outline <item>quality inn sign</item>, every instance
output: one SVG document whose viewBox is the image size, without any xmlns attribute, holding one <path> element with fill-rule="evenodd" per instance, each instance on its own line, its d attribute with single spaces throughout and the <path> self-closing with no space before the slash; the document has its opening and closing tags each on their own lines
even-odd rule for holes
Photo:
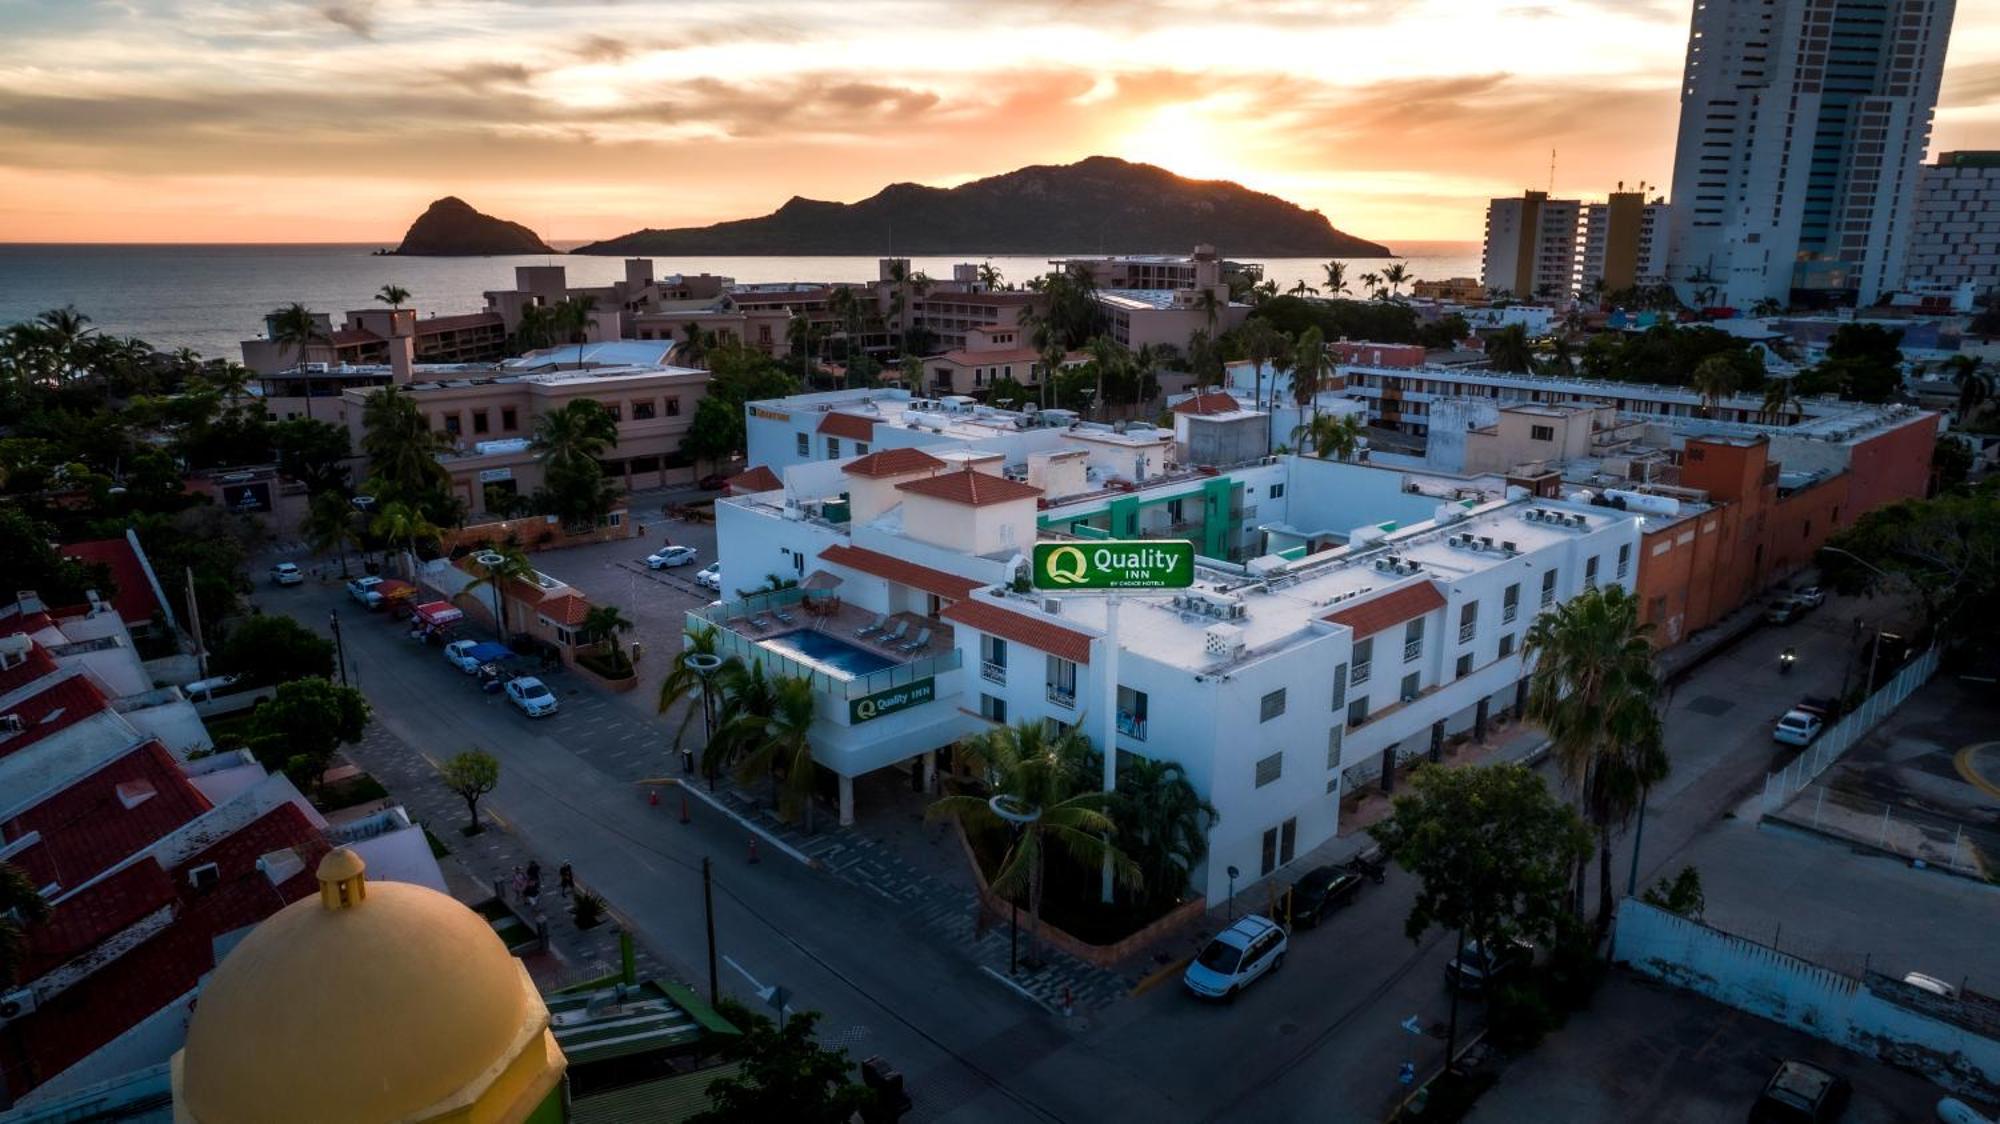
<svg viewBox="0 0 2000 1124">
<path fill-rule="evenodd" d="M 1032 584 L 1042 590 L 1186 588 L 1193 583 L 1195 554 L 1193 544 L 1187 541 L 1135 540 L 1086 543 L 1037 543 L 1033 551 Z"/>
</svg>

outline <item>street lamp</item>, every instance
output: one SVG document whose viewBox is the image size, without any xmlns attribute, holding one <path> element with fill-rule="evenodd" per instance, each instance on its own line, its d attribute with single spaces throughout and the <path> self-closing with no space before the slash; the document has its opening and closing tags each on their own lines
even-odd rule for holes
<svg viewBox="0 0 2000 1124">
<path fill-rule="evenodd" d="M 329 626 L 336 646 L 339 674 L 342 687 L 348 685 L 347 673 L 344 650 L 344 643 L 341 633 L 337 609 L 329 608 Z"/>
<path fill-rule="evenodd" d="M 701 685 L 704 723 L 704 747 L 713 737 L 712 722 L 711 688 L 712 678 L 724 663 L 720 656 L 708 653 L 695 653 L 684 657 L 685 665 L 695 673 Z M 691 774 L 693 770 L 693 752 L 683 747 L 682 752 L 684 774 Z M 714 777 L 712 772 L 709 776 L 710 791 L 714 792 Z"/>
<path fill-rule="evenodd" d="M 1009 825 L 1017 846 L 1022 830 L 1041 819 L 1042 812 L 1039 806 L 1027 805 L 1012 795 L 1003 793 L 992 796 L 988 801 L 989 807 L 996 815 Z M 1018 895 L 1010 895 L 1010 976 L 1018 973 Z"/>
<path fill-rule="evenodd" d="M 1234 902 L 1234 883 L 1240 874 L 1237 866 L 1231 865 L 1225 869 L 1229 880 L 1229 887 L 1227 905 L 1227 917 L 1229 922 L 1233 924 L 1234 916 L 1233 912 Z"/>
</svg>

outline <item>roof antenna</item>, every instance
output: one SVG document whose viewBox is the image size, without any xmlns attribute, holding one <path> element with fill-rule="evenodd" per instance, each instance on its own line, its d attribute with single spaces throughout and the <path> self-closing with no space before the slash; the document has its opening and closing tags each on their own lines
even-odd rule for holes
<svg viewBox="0 0 2000 1124">
<path fill-rule="evenodd" d="M 1551 156 L 1548 193 L 1552 197 L 1554 193 L 1554 187 L 1556 172 L 1557 154 L 1557 150 L 1552 147 Z"/>
</svg>

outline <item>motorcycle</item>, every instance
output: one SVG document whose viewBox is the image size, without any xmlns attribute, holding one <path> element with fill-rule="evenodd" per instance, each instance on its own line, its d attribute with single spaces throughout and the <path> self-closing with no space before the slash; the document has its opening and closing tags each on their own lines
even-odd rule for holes
<svg viewBox="0 0 2000 1124">
<path fill-rule="evenodd" d="M 1367 877 L 1377 885 L 1383 884 L 1386 878 L 1387 860 L 1385 855 L 1379 847 L 1372 847 L 1367 850 L 1349 859 L 1346 866 L 1349 871 Z"/>
<path fill-rule="evenodd" d="M 1787 648 L 1781 654 L 1779 658 L 1781 675 L 1789 674 L 1797 658 L 1795 649 Z"/>
</svg>

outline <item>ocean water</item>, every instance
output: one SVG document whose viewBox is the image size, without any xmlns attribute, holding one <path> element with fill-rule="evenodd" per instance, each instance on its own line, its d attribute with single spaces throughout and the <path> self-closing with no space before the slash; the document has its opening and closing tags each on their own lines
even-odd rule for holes
<svg viewBox="0 0 2000 1124">
<path fill-rule="evenodd" d="M 563 264 L 573 285 L 603 285 L 624 275 L 621 258 L 559 255 L 458 258 L 378 257 L 373 244 L 218 245 L 0 244 L 0 326 L 31 318 L 42 310 L 74 304 L 103 332 L 139 337 L 164 350 L 187 346 L 208 357 L 240 358 L 239 341 L 261 335 L 264 314 L 295 301 L 339 318 L 345 310 L 374 307 L 373 294 L 391 282 L 411 291 L 411 303 L 423 316 L 480 311 L 486 290 L 511 288 L 517 265 Z M 867 280 L 877 276 L 875 257 L 656 257 L 655 274 L 710 272 L 749 282 Z M 1414 277 L 1434 279 L 1478 274 L 1478 244 L 1429 242 L 1395 245 L 1407 254 L 1397 259 L 1348 259 L 1348 284 L 1358 289 L 1357 277 L 1396 260 L 1405 261 Z M 953 263 L 989 261 L 1015 284 L 1046 271 L 1053 254 L 999 256 L 970 251 L 963 254 L 913 257 L 913 266 L 935 277 L 949 277 Z M 1321 259 L 1253 259 L 1281 289 L 1324 282 Z"/>
</svg>

